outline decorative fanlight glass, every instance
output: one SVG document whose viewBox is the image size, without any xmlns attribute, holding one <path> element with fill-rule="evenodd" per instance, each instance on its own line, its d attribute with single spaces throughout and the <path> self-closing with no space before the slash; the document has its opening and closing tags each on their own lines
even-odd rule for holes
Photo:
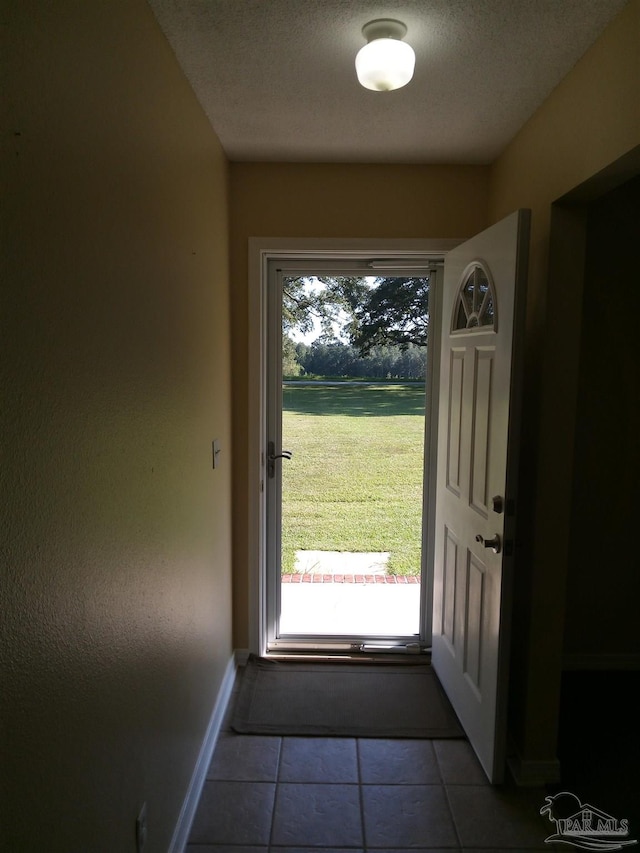
<svg viewBox="0 0 640 853">
<path fill-rule="evenodd" d="M 463 274 L 454 312 L 452 331 L 468 330 L 479 327 L 487 331 L 493 328 L 496 322 L 496 305 L 494 291 L 489 272 L 478 262 L 474 262 Z"/>
</svg>

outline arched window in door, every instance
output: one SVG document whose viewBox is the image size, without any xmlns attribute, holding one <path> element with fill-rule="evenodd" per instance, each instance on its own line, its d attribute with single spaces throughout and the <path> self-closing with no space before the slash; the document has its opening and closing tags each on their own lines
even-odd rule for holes
<svg viewBox="0 0 640 853">
<path fill-rule="evenodd" d="M 490 273 L 487 267 L 481 261 L 474 261 L 464 271 L 455 304 L 452 326 L 452 332 L 467 331 L 481 327 L 483 331 L 497 330 L 497 308 L 494 289 Z"/>
</svg>

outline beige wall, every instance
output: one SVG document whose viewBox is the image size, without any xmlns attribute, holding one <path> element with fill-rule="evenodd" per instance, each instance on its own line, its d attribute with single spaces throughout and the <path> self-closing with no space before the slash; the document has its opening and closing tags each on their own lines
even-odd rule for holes
<svg viewBox="0 0 640 853">
<path fill-rule="evenodd" d="M 527 575 L 521 584 L 512 680 L 513 720 L 519 748 L 524 757 L 551 757 L 555 749 L 556 714 L 562 651 L 572 492 L 573 456 L 581 317 L 581 292 L 560 281 L 548 291 L 548 266 L 551 202 L 621 157 L 640 142 L 640 1 L 632 0 L 509 145 L 492 169 L 489 212 L 493 222 L 519 206 L 532 208 L 532 240 L 528 302 L 526 410 L 522 500 L 528 522 L 522 529 L 522 568 Z"/>
<path fill-rule="evenodd" d="M 248 553 L 247 549 L 248 365 L 248 238 L 253 237 L 286 238 L 429 238 L 464 238 L 485 228 L 487 217 L 488 167 L 351 165 L 251 164 L 236 163 L 231 165 L 231 203 L 232 345 L 234 369 L 234 641 L 237 648 L 248 648 Z"/>
<path fill-rule="evenodd" d="M 12 817 L 3 826 L 1 847 L 13 851 L 135 851 L 134 821 L 144 800 L 148 803 L 149 853 L 166 852 L 231 651 L 230 382 L 228 300 L 227 164 L 220 147 L 144 0 L 57 0 L 20 0 L 4 10 L 9 46 L 2 59 L 8 73 L 8 115 L 3 124 L 3 243 L 1 359 L 3 457 L 0 472 L 3 506 L 0 595 L 2 646 L 2 805 Z M 211 439 L 222 441 L 221 468 L 211 471 Z"/>
</svg>

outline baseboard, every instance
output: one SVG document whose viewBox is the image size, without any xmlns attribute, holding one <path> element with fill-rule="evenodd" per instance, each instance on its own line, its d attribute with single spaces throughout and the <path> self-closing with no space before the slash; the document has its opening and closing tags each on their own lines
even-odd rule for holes
<svg viewBox="0 0 640 853">
<path fill-rule="evenodd" d="M 509 770 L 517 786 L 524 787 L 541 787 L 547 784 L 560 782 L 560 761 L 556 758 L 545 760 L 527 760 L 516 754 L 509 757 L 507 762 Z"/>
<path fill-rule="evenodd" d="M 562 664 L 563 670 L 620 671 L 640 670 L 640 654 L 601 654 L 593 653 L 591 654 L 572 654 L 564 655 Z"/>
<path fill-rule="evenodd" d="M 187 844 L 192 824 L 214 750 L 234 684 L 236 672 L 236 657 L 234 653 L 228 662 L 212 713 L 194 769 L 184 802 L 173 835 L 169 849 L 169 853 L 183 853 Z"/>
<path fill-rule="evenodd" d="M 250 653 L 249 649 L 235 649 L 235 657 L 236 665 L 239 667 L 245 666 L 248 660 Z"/>
</svg>

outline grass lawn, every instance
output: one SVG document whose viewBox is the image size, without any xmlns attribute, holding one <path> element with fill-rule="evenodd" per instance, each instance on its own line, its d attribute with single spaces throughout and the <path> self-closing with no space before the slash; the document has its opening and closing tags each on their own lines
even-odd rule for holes
<svg viewBox="0 0 640 853">
<path fill-rule="evenodd" d="M 283 447 L 293 451 L 293 459 L 283 463 L 282 561 L 284 572 L 292 572 L 296 549 L 317 550 L 390 552 L 389 571 L 398 574 L 419 574 L 421 545 L 424 419 L 424 390 L 422 385 L 301 385 L 286 385 L 283 391 Z"/>
</svg>

